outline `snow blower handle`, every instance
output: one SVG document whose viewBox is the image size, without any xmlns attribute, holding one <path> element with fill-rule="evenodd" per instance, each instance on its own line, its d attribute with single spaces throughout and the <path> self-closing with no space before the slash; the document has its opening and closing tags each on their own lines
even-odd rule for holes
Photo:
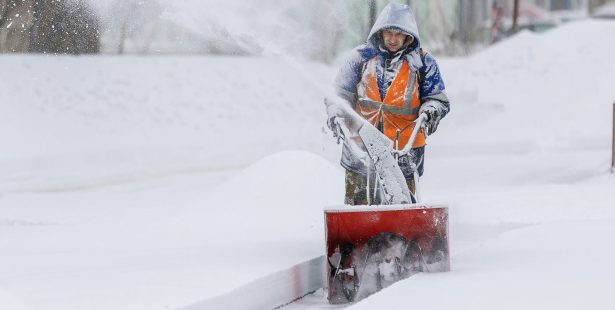
<svg viewBox="0 0 615 310">
<path fill-rule="evenodd" d="M 337 116 L 332 118 L 332 130 L 334 133 L 334 137 L 338 138 L 338 145 L 341 139 L 350 149 L 352 153 L 356 155 L 358 159 L 362 161 L 366 165 L 368 165 L 368 153 L 361 147 L 352 139 L 352 134 L 348 128 L 345 119 Z"/>
<path fill-rule="evenodd" d="M 409 153 L 412 146 L 420 129 L 422 129 L 424 125 L 425 121 L 427 121 L 428 117 L 429 116 L 425 113 L 421 113 L 418 117 L 414 122 L 414 127 L 410 137 L 407 143 L 403 149 L 398 151 L 396 150 L 393 152 L 397 154 L 398 158 L 399 157 L 406 155 Z"/>
</svg>

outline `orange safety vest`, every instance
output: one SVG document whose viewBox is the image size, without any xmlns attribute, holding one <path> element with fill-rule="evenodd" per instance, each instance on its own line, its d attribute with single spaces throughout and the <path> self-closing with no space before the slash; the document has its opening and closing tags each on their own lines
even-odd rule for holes
<svg viewBox="0 0 615 310">
<path fill-rule="evenodd" d="M 376 77 L 376 67 L 378 63 L 377 57 L 373 57 L 366 65 L 361 82 L 358 83 L 357 88 L 358 99 L 355 110 L 363 117 L 376 127 L 381 118 L 383 123 L 384 134 L 394 142 L 396 138 L 398 129 L 400 132 L 398 143 L 398 148 L 401 149 L 407 144 L 414 127 L 414 120 L 417 119 L 420 106 L 420 101 L 418 95 L 418 74 L 411 72 L 407 60 L 404 58 L 400 69 L 390 85 L 385 97 L 382 101 Z M 412 146 L 413 148 L 420 147 L 425 145 L 425 135 L 422 128 L 418 134 Z"/>
</svg>

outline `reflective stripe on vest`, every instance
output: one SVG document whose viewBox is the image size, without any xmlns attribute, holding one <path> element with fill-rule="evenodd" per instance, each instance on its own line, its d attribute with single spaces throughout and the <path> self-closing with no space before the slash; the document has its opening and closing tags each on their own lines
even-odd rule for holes
<svg viewBox="0 0 615 310">
<path fill-rule="evenodd" d="M 381 98 L 376 76 L 378 61 L 377 56 L 367 62 L 363 73 L 361 82 L 358 83 L 357 88 L 358 100 L 356 106 L 356 111 L 373 125 L 377 127 L 380 120 L 382 118 L 384 134 L 393 141 L 395 141 L 398 129 L 400 131 L 399 142 L 399 150 L 407 144 L 414 125 L 413 121 L 418 117 L 418 113 L 420 106 L 420 101 L 418 97 L 418 84 L 417 73 L 411 71 L 406 59 L 404 59 L 400 69 L 389 87 L 383 101 Z M 420 147 L 425 145 L 425 136 L 422 129 L 417 136 L 412 146 L 413 148 Z"/>
</svg>

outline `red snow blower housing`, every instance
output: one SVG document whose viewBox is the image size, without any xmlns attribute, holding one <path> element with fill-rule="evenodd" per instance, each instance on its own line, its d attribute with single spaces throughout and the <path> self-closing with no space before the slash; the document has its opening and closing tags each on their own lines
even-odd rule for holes
<svg viewBox="0 0 615 310">
<path fill-rule="evenodd" d="M 395 282 L 408 277 L 418 272 L 438 272 L 449 271 L 450 265 L 448 243 L 448 209 L 444 207 L 429 207 L 415 204 L 402 206 L 352 207 L 345 206 L 341 209 L 325 209 L 327 271 L 328 279 L 328 299 L 330 303 L 345 303 L 359 300 Z"/>
</svg>

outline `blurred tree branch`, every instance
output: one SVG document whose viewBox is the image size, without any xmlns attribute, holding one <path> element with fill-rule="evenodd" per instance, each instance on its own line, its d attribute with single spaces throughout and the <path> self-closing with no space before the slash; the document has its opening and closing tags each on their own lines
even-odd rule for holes
<svg viewBox="0 0 615 310">
<path fill-rule="evenodd" d="M 69 1 L 45 0 L 0 0 L 0 52 L 10 52 L 25 53 L 29 52 L 42 53 L 68 53 L 72 54 L 91 53 L 96 53 L 100 50 L 99 35 L 99 23 L 98 19 L 85 0 Z"/>
</svg>

